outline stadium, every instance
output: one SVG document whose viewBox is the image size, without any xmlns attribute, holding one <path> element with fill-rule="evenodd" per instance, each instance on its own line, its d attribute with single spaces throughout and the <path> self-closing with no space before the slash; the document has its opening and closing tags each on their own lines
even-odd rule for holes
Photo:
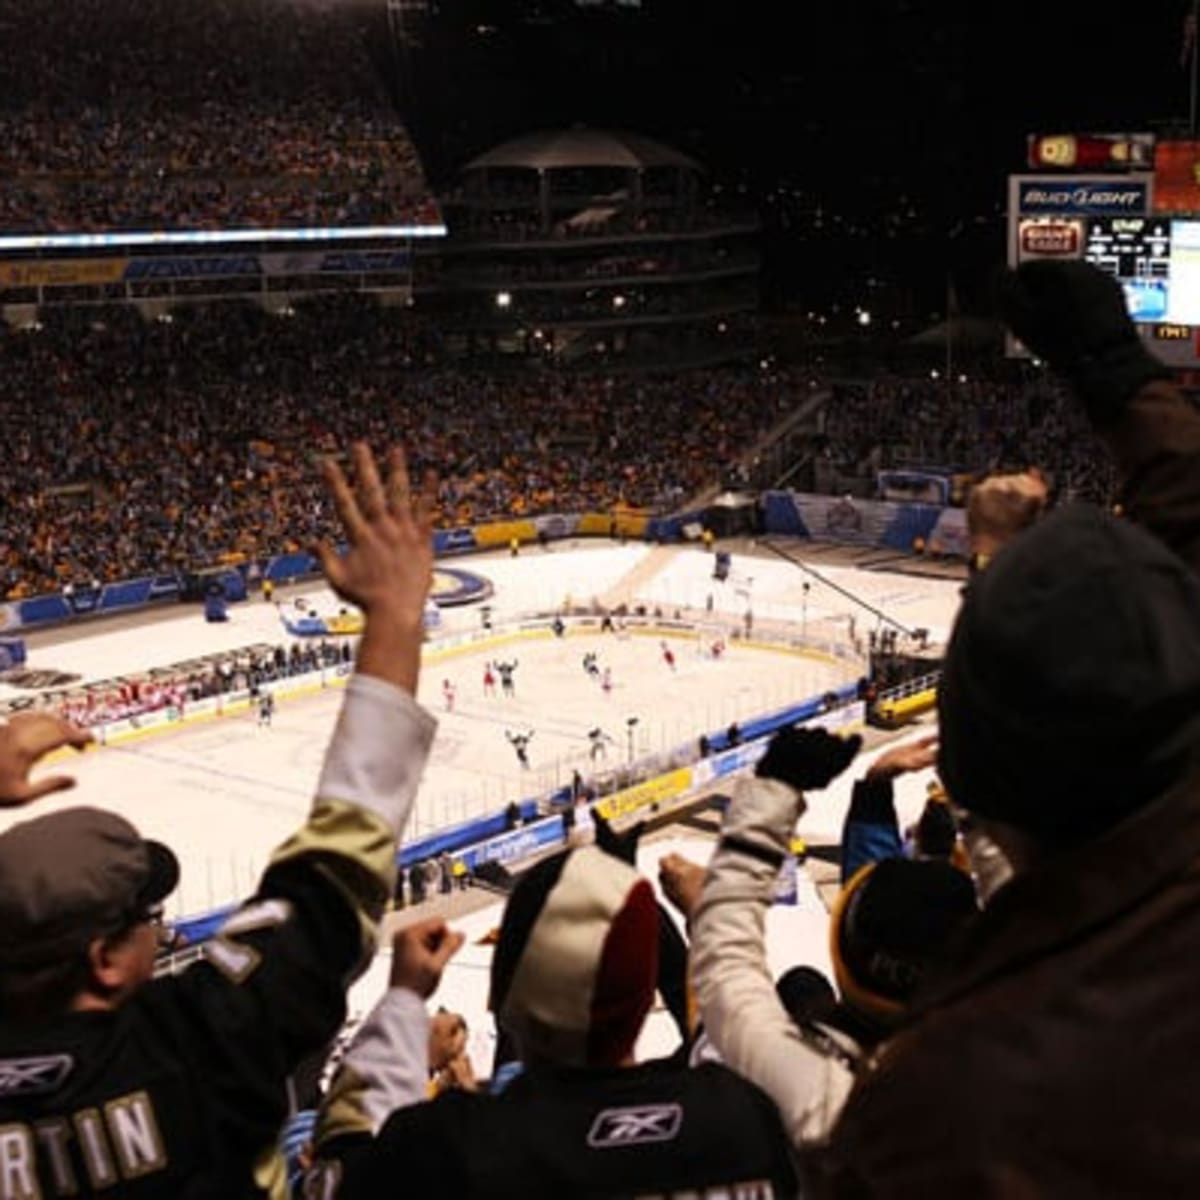
<svg viewBox="0 0 1200 1200">
<path fill-rule="evenodd" d="M 799 190 L 756 191 L 703 159 L 695 127 L 613 99 L 602 124 L 509 121 L 490 80 L 514 78 L 518 42 L 561 82 L 585 40 L 599 72 L 657 80 L 667 3 L 481 5 L 453 14 L 419 0 L 96 0 L 36 7 L 0 0 L 0 134 L 0 354 L 7 453 L 0 530 L 0 1195 L 374 1197 L 404 1185 L 454 1196 L 1017 1195 L 1175 1195 L 1193 1149 L 1177 1118 L 1188 1050 L 1200 1048 L 1190 997 L 1200 691 L 1200 420 L 1195 403 L 1200 142 L 1173 132 L 1032 134 L 1008 176 L 995 317 L 967 326 L 950 281 L 932 328 L 874 279 L 854 307 L 768 309 Z M 1163 1083 L 1097 1113 L 1100 1063 Z M 1125 1050 L 1147 1026 L 1166 1030 L 1135 1070 Z M 696 86 L 683 72 L 661 94 L 664 113 Z M 1127 1129 L 1159 1128 L 1163 1165 Z"/>
</svg>

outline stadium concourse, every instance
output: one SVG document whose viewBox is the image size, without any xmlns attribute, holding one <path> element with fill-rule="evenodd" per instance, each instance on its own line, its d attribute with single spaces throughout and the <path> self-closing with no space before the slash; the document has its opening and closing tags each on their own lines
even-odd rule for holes
<svg viewBox="0 0 1200 1200">
<path fill-rule="evenodd" d="M 712 557 L 695 548 L 568 544 L 549 550 L 455 560 L 493 581 L 495 593 L 488 603 L 496 637 L 451 649 L 438 649 L 438 638 L 482 631 L 480 606 L 443 610 L 443 626 L 427 651 L 420 696 L 441 723 L 408 838 L 414 837 L 569 783 L 576 768 L 585 776 L 622 765 L 631 751 L 627 718 L 637 716 L 631 748 L 635 756 L 662 751 L 853 680 L 860 672 L 853 661 L 757 648 L 730 637 L 725 654 L 714 660 L 695 635 L 670 637 L 676 668 L 665 663 L 658 635 L 570 634 L 557 640 L 545 620 L 535 636 L 505 637 L 503 627 L 525 613 L 552 613 L 561 606 L 644 604 L 670 618 L 676 608 L 714 608 L 701 627 L 741 632 L 748 607 L 758 627 L 781 617 L 817 630 L 847 626 L 854 604 L 782 560 L 735 555 L 733 571 L 724 585 L 712 581 Z M 307 806 L 341 696 L 340 687 L 281 701 L 270 728 L 260 728 L 254 710 L 199 722 L 90 752 L 70 766 L 80 785 L 57 805 L 86 803 L 114 809 L 175 848 L 184 868 L 170 915 L 192 915 L 249 894 L 272 847 L 292 831 Z M 207 624 L 199 607 L 32 635 L 29 667 L 78 675 L 82 682 L 136 674 L 188 658 L 287 641 L 276 607 L 255 599 L 231 608 L 228 623 Z M 948 627 L 958 600 L 955 582 L 824 566 L 821 573 L 907 623 L 926 625 L 938 641 Z M 836 838 L 848 796 L 849 783 L 811 816 L 814 836 Z M 482 694 L 485 663 L 516 660 L 515 697 Z M 283 605 L 303 595 L 315 609 L 336 613 L 337 600 L 316 586 L 284 589 Z M 611 693 L 583 670 L 582 658 L 591 649 L 611 672 Z M 523 769 L 505 735 L 531 731 L 528 769 Z M 592 761 L 588 732 L 599 726 L 607 735 L 603 755 Z M 456 690 L 454 709 L 448 713 L 442 685 L 448 678 Z M 21 694 L 9 685 L 0 685 L 0 701 Z M 858 613 L 858 629 L 868 628 L 869 613 Z M 0 829 L 18 817 L 0 816 Z"/>
</svg>

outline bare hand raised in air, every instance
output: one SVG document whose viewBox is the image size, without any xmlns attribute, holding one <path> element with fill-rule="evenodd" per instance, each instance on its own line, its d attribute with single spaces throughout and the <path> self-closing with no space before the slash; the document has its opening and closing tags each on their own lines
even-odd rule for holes
<svg viewBox="0 0 1200 1200">
<path fill-rule="evenodd" d="M 49 712 L 15 714 L 0 730 L 0 807 L 18 807 L 53 793 L 75 787 L 74 778 L 62 775 L 50 776 L 34 782 L 29 781 L 29 772 L 40 759 L 55 750 L 67 746 L 81 750 L 92 742 L 92 734 Z"/>
<path fill-rule="evenodd" d="M 322 471 L 347 535 L 348 547 L 341 555 L 325 540 L 316 549 L 327 580 L 339 596 L 367 612 L 388 611 L 420 621 L 432 578 L 432 531 L 433 481 L 427 479 L 420 493 L 413 493 L 403 450 L 393 447 L 388 456 L 389 476 L 385 486 L 371 452 L 364 442 L 351 447 L 357 486 L 352 490 L 340 466 L 330 458 L 323 461 Z"/>
</svg>

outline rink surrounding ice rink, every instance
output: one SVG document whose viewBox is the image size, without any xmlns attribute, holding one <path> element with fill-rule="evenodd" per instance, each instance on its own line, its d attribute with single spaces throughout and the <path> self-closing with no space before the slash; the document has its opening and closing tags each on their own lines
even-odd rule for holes
<svg viewBox="0 0 1200 1200">
<path fill-rule="evenodd" d="M 703 658 L 693 637 L 670 640 L 678 665 L 674 673 L 663 662 L 657 637 L 576 634 L 560 640 L 548 636 L 463 652 L 431 652 L 423 672 L 420 698 L 439 718 L 439 732 L 408 837 L 487 812 L 569 781 L 573 768 L 589 771 L 587 730 L 598 725 L 613 739 L 597 769 L 622 763 L 629 753 L 625 718 L 637 715 L 634 754 L 666 749 L 711 730 L 816 694 L 855 676 L 852 665 L 823 656 L 775 653 L 733 643 L 720 661 Z M 177 850 L 184 872 L 171 906 L 172 915 L 195 913 L 248 894 L 271 849 L 297 826 L 307 809 L 342 693 L 334 687 L 320 695 L 280 702 L 271 729 L 260 729 L 252 712 L 89 752 L 68 764 L 80 787 L 50 804 L 94 804 L 114 809 Z M 736 626 L 749 604 L 758 618 L 845 622 L 854 605 L 784 561 L 735 555 L 733 575 L 724 586 L 711 581 L 711 557 L 696 548 L 567 544 L 514 557 L 495 555 L 455 560 L 494 581 L 493 620 L 595 599 L 702 608 L 711 593 L 715 616 Z M 197 605 L 172 616 L 106 630 L 104 624 L 31 638 L 30 666 L 71 671 L 91 680 L 132 673 L 202 654 L 284 639 L 274 607 L 253 601 L 232 607 L 228 624 L 209 625 Z M 958 597 L 957 583 L 823 566 L 821 572 L 906 624 L 929 627 L 937 639 L 949 629 Z M 819 840 L 837 836 L 849 791 L 848 779 L 815 801 L 800 830 Z M 515 699 L 482 695 L 483 663 L 489 658 L 517 659 Z M 590 649 L 613 671 L 614 688 L 608 696 L 582 670 L 581 658 Z M 521 770 L 504 733 L 531 730 L 530 770 Z M 444 611 L 446 631 L 480 628 L 478 608 Z M 336 600 L 318 586 L 303 592 L 325 611 L 335 611 Z M 919 807 L 924 783 L 910 779 L 901 808 Z M 458 687 L 455 712 L 444 712 L 441 688 L 446 677 Z M 0 815 L 0 828 L 22 818 L 19 812 Z M 871 615 L 857 612 L 858 629 L 871 628 Z"/>
</svg>

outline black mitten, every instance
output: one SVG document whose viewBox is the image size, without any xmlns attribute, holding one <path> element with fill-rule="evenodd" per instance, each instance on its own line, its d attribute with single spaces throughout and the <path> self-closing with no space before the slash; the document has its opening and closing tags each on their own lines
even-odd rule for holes
<svg viewBox="0 0 1200 1200">
<path fill-rule="evenodd" d="M 1116 280 L 1093 265 L 1082 261 L 1034 261 L 1005 272 L 999 286 L 999 313 L 1014 335 L 1034 354 L 1043 359 L 1073 387 L 1096 425 L 1105 425 L 1118 417 L 1134 394 L 1150 380 L 1170 378 L 1172 373 L 1147 351 L 1127 313 L 1123 293 Z"/>
<path fill-rule="evenodd" d="M 756 776 L 779 780 L 801 791 L 823 788 L 847 768 L 861 747 L 862 739 L 857 734 L 845 740 L 819 728 L 809 729 L 792 726 L 779 731 L 771 740 L 765 754 L 756 767 Z"/>
</svg>

